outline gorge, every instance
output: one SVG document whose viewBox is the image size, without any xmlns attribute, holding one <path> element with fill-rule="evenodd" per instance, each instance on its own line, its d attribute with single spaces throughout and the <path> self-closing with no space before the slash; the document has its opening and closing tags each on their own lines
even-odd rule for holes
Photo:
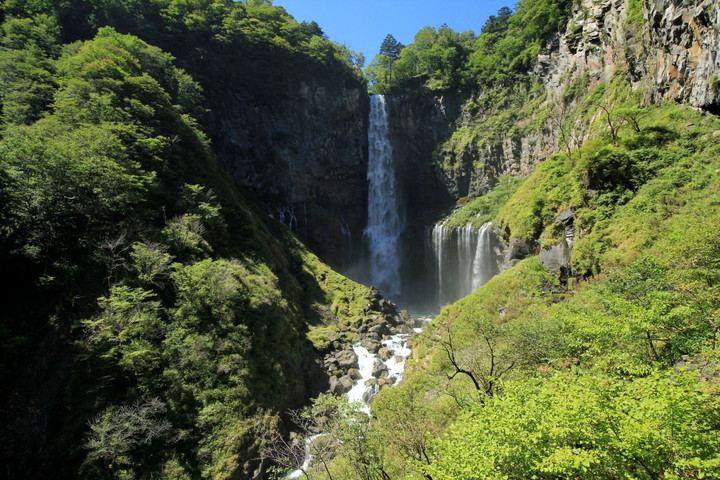
<svg viewBox="0 0 720 480">
<path fill-rule="evenodd" d="M 14 479 L 273 479 L 303 464 L 305 445 L 316 442 L 316 461 L 304 463 L 305 475 L 320 480 L 593 478 L 597 479 L 720 478 L 719 394 L 720 218 L 720 7 L 717 0 L 522 0 L 493 14 L 478 31 L 456 32 L 449 25 L 422 28 L 408 45 L 390 42 L 365 67 L 362 55 L 330 40 L 316 22 L 299 22 L 271 0 L 0 1 L 0 261 L 6 278 L 0 312 L 0 478 Z M 347 403 L 346 396 L 365 402 L 359 410 Z"/>
</svg>

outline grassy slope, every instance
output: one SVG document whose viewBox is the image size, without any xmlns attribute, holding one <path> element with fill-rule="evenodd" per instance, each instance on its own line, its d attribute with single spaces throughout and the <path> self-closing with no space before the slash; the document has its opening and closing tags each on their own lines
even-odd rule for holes
<svg viewBox="0 0 720 480">
<path fill-rule="evenodd" d="M 683 381 L 659 391 L 654 382 L 681 355 L 717 356 L 714 339 L 719 300 L 717 288 L 720 235 L 715 226 L 720 215 L 720 119 L 674 103 L 640 108 L 621 80 L 590 93 L 578 110 L 593 124 L 596 138 L 569 155 L 559 154 L 545 160 L 498 209 L 482 205 L 496 203 L 492 194 L 473 201 L 447 219 L 458 225 L 492 212 L 504 235 L 549 245 L 559 242 L 563 231 L 554 224 L 554 218 L 568 207 L 574 209 L 576 238 L 572 256 L 573 271 L 581 276 L 563 287 L 533 258 L 521 262 L 469 296 L 444 309 L 432 326 L 418 340 L 407 381 L 396 390 L 381 393 L 374 414 L 383 419 L 393 410 L 388 399 L 403 398 L 403 388 L 431 401 L 415 422 L 431 433 L 423 445 L 427 457 L 410 455 L 390 426 L 385 427 L 396 472 L 412 471 L 401 478 L 421 478 L 422 471 L 436 478 L 527 478 L 531 475 L 596 475 L 601 478 L 699 475 L 708 473 L 717 460 L 717 422 L 700 422 L 696 448 L 669 439 L 669 428 L 640 421 L 631 412 L 616 419 L 620 429 L 635 427 L 664 446 L 653 451 L 622 432 L 616 441 L 648 461 L 648 471 L 626 457 L 622 468 L 624 454 L 602 448 L 602 441 L 583 432 L 582 415 L 543 404 L 526 404 L 527 395 L 547 396 L 550 402 L 576 402 L 591 389 L 601 392 L 650 389 L 658 406 L 689 388 Z M 615 139 L 608 131 L 607 120 L 597 114 L 598 105 L 607 103 L 613 97 L 614 120 L 622 124 Z M 588 397 L 589 408 L 635 412 L 640 404 L 613 405 Z M 697 407 L 716 416 L 715 402 L 700 383 Z M 467 374 L 456 374 L 447 351 L 452 351 L 456 365 L 475 374 L 481 387 L 478 392 Z M 513 447 L 524 443 L 535 457 L 521 461 Z M 547 448 L 525 442 L 527 438 L 545 438 L 555 446 Z M 576 449 L 577 438 L 589 438 L 584 458 Z M 545 423 L 527 423 L 540 411 L 549 412 Z M 628 111 L 639 123 L 640 131 L 622 120 Z M 675 428 L 692 430 L 696 417 L 688 415 L 685 423 Z M 595 431 L 608 433 L 608 425 L 598 425 Z M 672 415 L 670 406 L 656 415 Z M 564 427 L 565 436 L 552 431 Z M 695 455 L 693 467 L 685 461 Z"/>
</svg>

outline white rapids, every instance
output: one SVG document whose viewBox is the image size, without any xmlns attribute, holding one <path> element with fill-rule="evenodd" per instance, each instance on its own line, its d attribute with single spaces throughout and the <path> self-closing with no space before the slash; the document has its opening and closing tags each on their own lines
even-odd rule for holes
<svg viewBox="0 0 720 480">
<path fill-rule="evenodd" d="M 346 397 L 350 403 L 356 402 L 362 405 L 360 410 L 369 415 L 372 400 L 379 390 L 379 383 L 372 373 L 378 368 L 387 370 L 386 380 L 393 379 L 391 385 L 395 385 L 401 381 L 404 375 L 406 361 L 413 351 L 407 345 L 411 335 L 405 334 L 395 334 L 381 341 L 381 345 L 389 350 L 390 354 L 388 358 L 384 360 L 380 359 L 377 354 L 371 353 L 359 343 L 353 344 L 353 349 L 358 357 L 358 368 L 361 378 L 356 381 L 351 389 L 346 393 Z M 307 470 L 312 462 L 311 447 L 312 442 L 325 434 L 318 434 L 308 437 L 305 441 L 305 459 L 301 468 L 293 471 L 286 475 L 285 478 L 292 479 L 302 478 L 303 470 Z M 414 328 L 415 333 L 421 333 L 423 328 Z M 422 320 L 429 322 L 431 318 L 423 317 Z"/>
</svg>

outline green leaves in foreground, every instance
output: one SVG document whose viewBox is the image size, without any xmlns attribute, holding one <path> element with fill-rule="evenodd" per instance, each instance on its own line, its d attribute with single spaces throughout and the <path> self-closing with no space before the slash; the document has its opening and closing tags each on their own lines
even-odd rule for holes
<svg viewBox="0 0 720 480">
<path fill-rule="evenodd" d="M 653 375 L 629 382 L 614 378 L 570 372 L 556 374 L 546 379 L 530 379 L 507 384 L 504 396 L 488 399 L 484 407 L 477 407 L 459 418 L 447 431 L 446 436 L 431 443 L 435 461 L 423 470 L 435 480 L 580 478 L 585 479 L 644 479 L 719 478 L 720 458 L 720 419 L 718 415 L 718 386 L 699 379 L 697 372 L 675 371 Z"/>
</svg>

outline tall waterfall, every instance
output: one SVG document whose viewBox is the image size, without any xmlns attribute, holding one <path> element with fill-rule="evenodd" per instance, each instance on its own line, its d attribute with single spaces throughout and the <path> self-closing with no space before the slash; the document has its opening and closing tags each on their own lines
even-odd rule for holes
<svg viewBox="0 0 720 480">
<path fill-rule="evenodd" d="M 384 95 L 371 96 L 368 140 L 369 150 L 368 180 L 369 184 L 368 201 L 368 220 L 364 235 L 368 245 L 369 257 L 370 282 L 377 287 L 388 297 L 396 296 L 401 292 L 400 280 L 400 235 L 403 227 L 400 213 L 399 196 L 392 147 L 389 140 L 388 119 Z"/>
<path fill-rule="evenodd" d="M 442 224 L 436 224 L 432 230 L 431 239 L 436 268 L 436 289 L 440 306 L 450 303 L 471 293 L 484 284 L 498 273 L 498 262 L 499 254 L 496 250 L 490 231 L 491 222 L 482 225 L 479 229 L 469 225 L 459 228 L 449 227 Z"/>
</svg>

